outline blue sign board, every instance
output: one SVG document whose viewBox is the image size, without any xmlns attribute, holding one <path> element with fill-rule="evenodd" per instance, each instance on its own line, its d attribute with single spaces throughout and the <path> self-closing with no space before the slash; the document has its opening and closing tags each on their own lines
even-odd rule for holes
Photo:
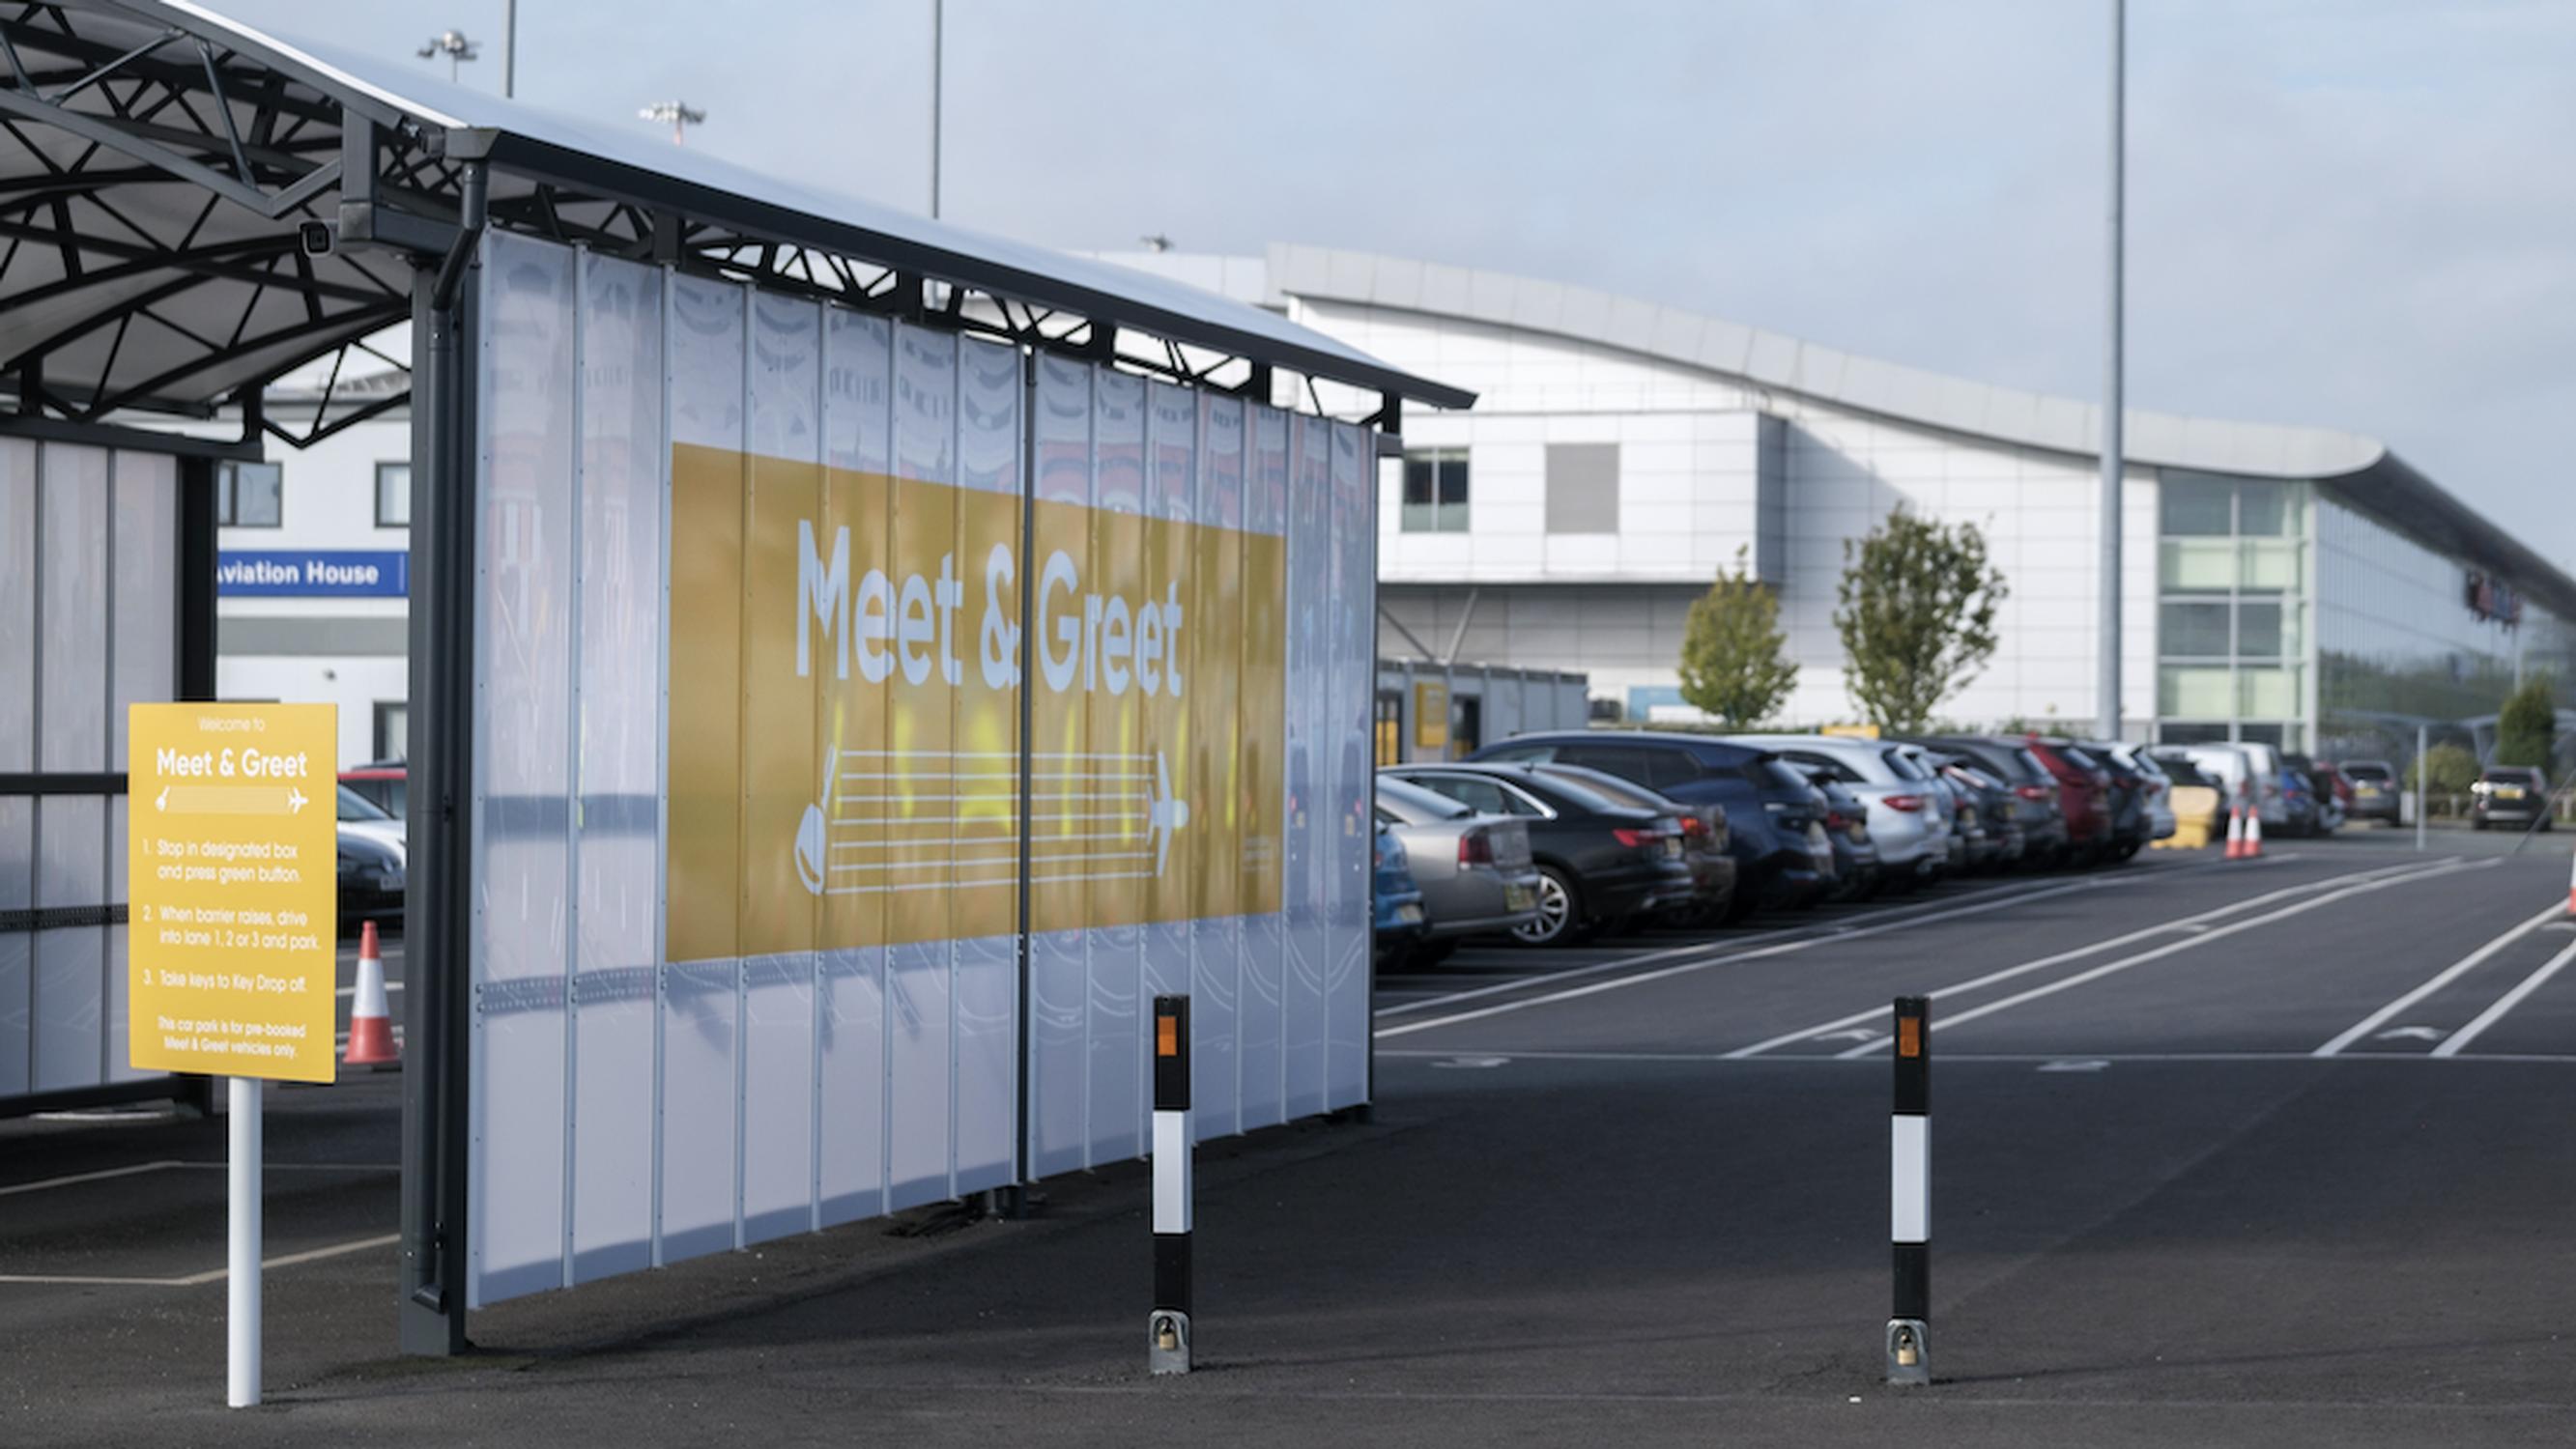
<svg viewBox="0 0 2576 1449">
<path fill-rule="evenodd" d="M 408 552 L 352 550 L 221 550 L 218 565 L 218 595 L 228 597 L 406 598 Z"/>
</svg>

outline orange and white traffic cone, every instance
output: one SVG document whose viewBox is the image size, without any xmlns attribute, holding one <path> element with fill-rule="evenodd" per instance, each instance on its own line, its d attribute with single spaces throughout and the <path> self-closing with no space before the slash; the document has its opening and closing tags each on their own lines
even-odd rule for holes
<svg viewBox="0 0 2576 1449">
<path fill-rule="evenodd" d="M 2248 859 L 2259 858 L 2262 854 L 2262 828 L 2258 809 L 2248 809 L 2245 835 L 2244 857 Z"/>
<path fill-rule="evenodd" d="M 2576 919 L 2576 857 L 2571 857 L 2571 873 L 2569 893 L 2569 915 L 2572 919 Z"/>
<path fill-rule="evenodd" d="M 2235 860 L 2244 858 L 2244 812 L 2242 806 L 2234 806 L 2229 810 L 2224 853 L 2224 859 Z"/>
<path fill-rule="evenodd" d="M 393 1035 L 376 924 L 371 921 L 362 924 L 357 979 L 348 1039 L 342 1062 L 352 1066 L 381 1066 L 399 1063 L 399 1054 Z"/>
</svg>

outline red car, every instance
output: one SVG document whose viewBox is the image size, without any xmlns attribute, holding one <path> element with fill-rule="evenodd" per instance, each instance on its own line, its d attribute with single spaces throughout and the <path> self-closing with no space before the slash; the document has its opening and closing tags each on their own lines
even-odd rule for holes
<svg viewBox="0 0 2576 1449">
<path fill-rule="evenodd" d="M 2032 734 L 2023 743 L 2057 781 L 2061 811 L 2067 823 L 2070 852 L 2080 864 L 2093 864 L 2105 857 L 2112 843 L 2114 820 L 2108 775 L 2093 766 L 2065 740 L 2052 740 Z"/>
<path fill-rule="evenodd" d="M 373 762 L 352 767 L 339 773 L 339 781 L 398 820 L 406 817 L 406 762 L 397 760 Z"/>
</svg>

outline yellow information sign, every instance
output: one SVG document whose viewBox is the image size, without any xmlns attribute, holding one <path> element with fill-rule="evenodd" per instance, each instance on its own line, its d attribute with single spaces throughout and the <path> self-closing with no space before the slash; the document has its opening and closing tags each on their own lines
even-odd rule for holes
<svg viewBox="0 0 2576 1449">
<path fill-rule="evenodd" d="M 320 1082 L 333 1081 L 336 968 L 336 708 L 330 705 L 134 704 L 129 713 L 129 1043 L 135 1069 Z"/>
</svg>

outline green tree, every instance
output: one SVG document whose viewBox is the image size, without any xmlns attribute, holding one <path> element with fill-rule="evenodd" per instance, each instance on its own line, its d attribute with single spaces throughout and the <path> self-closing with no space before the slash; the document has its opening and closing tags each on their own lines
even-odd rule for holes
<svg viewBox="0 0 2576 1449">
<path fill-rule="evenodd" d="M 1720 572 L 1705 596 L 1693 602 L 1689 610 L 1679 666 L 1681 697 L 1731 729 L 1743 729 L 1766 720 L 1789 697 L 1799 667 L 1786 657 L 1787 636 L 1778 624 L 1778 599 L 1771 589 L 1750 575 L 1747 549 L 1739 548 L 1733 570 Z"/>
<path fill-rule="evenodd" d="M 1943 525 L 1900 507 L 1857 544 L 1847 541 L 1834 621 L 1846 655 L 1846 686 L 1865 719 L 1889 732 L 1918 732 L 1936 708 L 1980 673 L 1996 649 L 1995 614 L 2008 590 L 2001 572 L 1991 566 L 1981 532 L 1972 524 Z"/>
<path fill-rule="evenodd" d="M 2405 775 L 2405 787 L 2410 791 L 2416 788 L 2419 773 L 2429 776 L 2429 791 L 2435 794 L 2465 794 L 2478 777 L 2480 769 L 2476 756 L 2468 749 L 2455 743 L 2433 744 L 2419 760 L 2409 765 Z"/>
<path fill-rule="evenodd" d="M 2553 762 L 2556 728 L 2556 706 L 2551 680 L 2545 672 L 2535 672 L 2505 700 L 2499 716 L 2495 764 L 2550 768 Z"/>
</svg>

